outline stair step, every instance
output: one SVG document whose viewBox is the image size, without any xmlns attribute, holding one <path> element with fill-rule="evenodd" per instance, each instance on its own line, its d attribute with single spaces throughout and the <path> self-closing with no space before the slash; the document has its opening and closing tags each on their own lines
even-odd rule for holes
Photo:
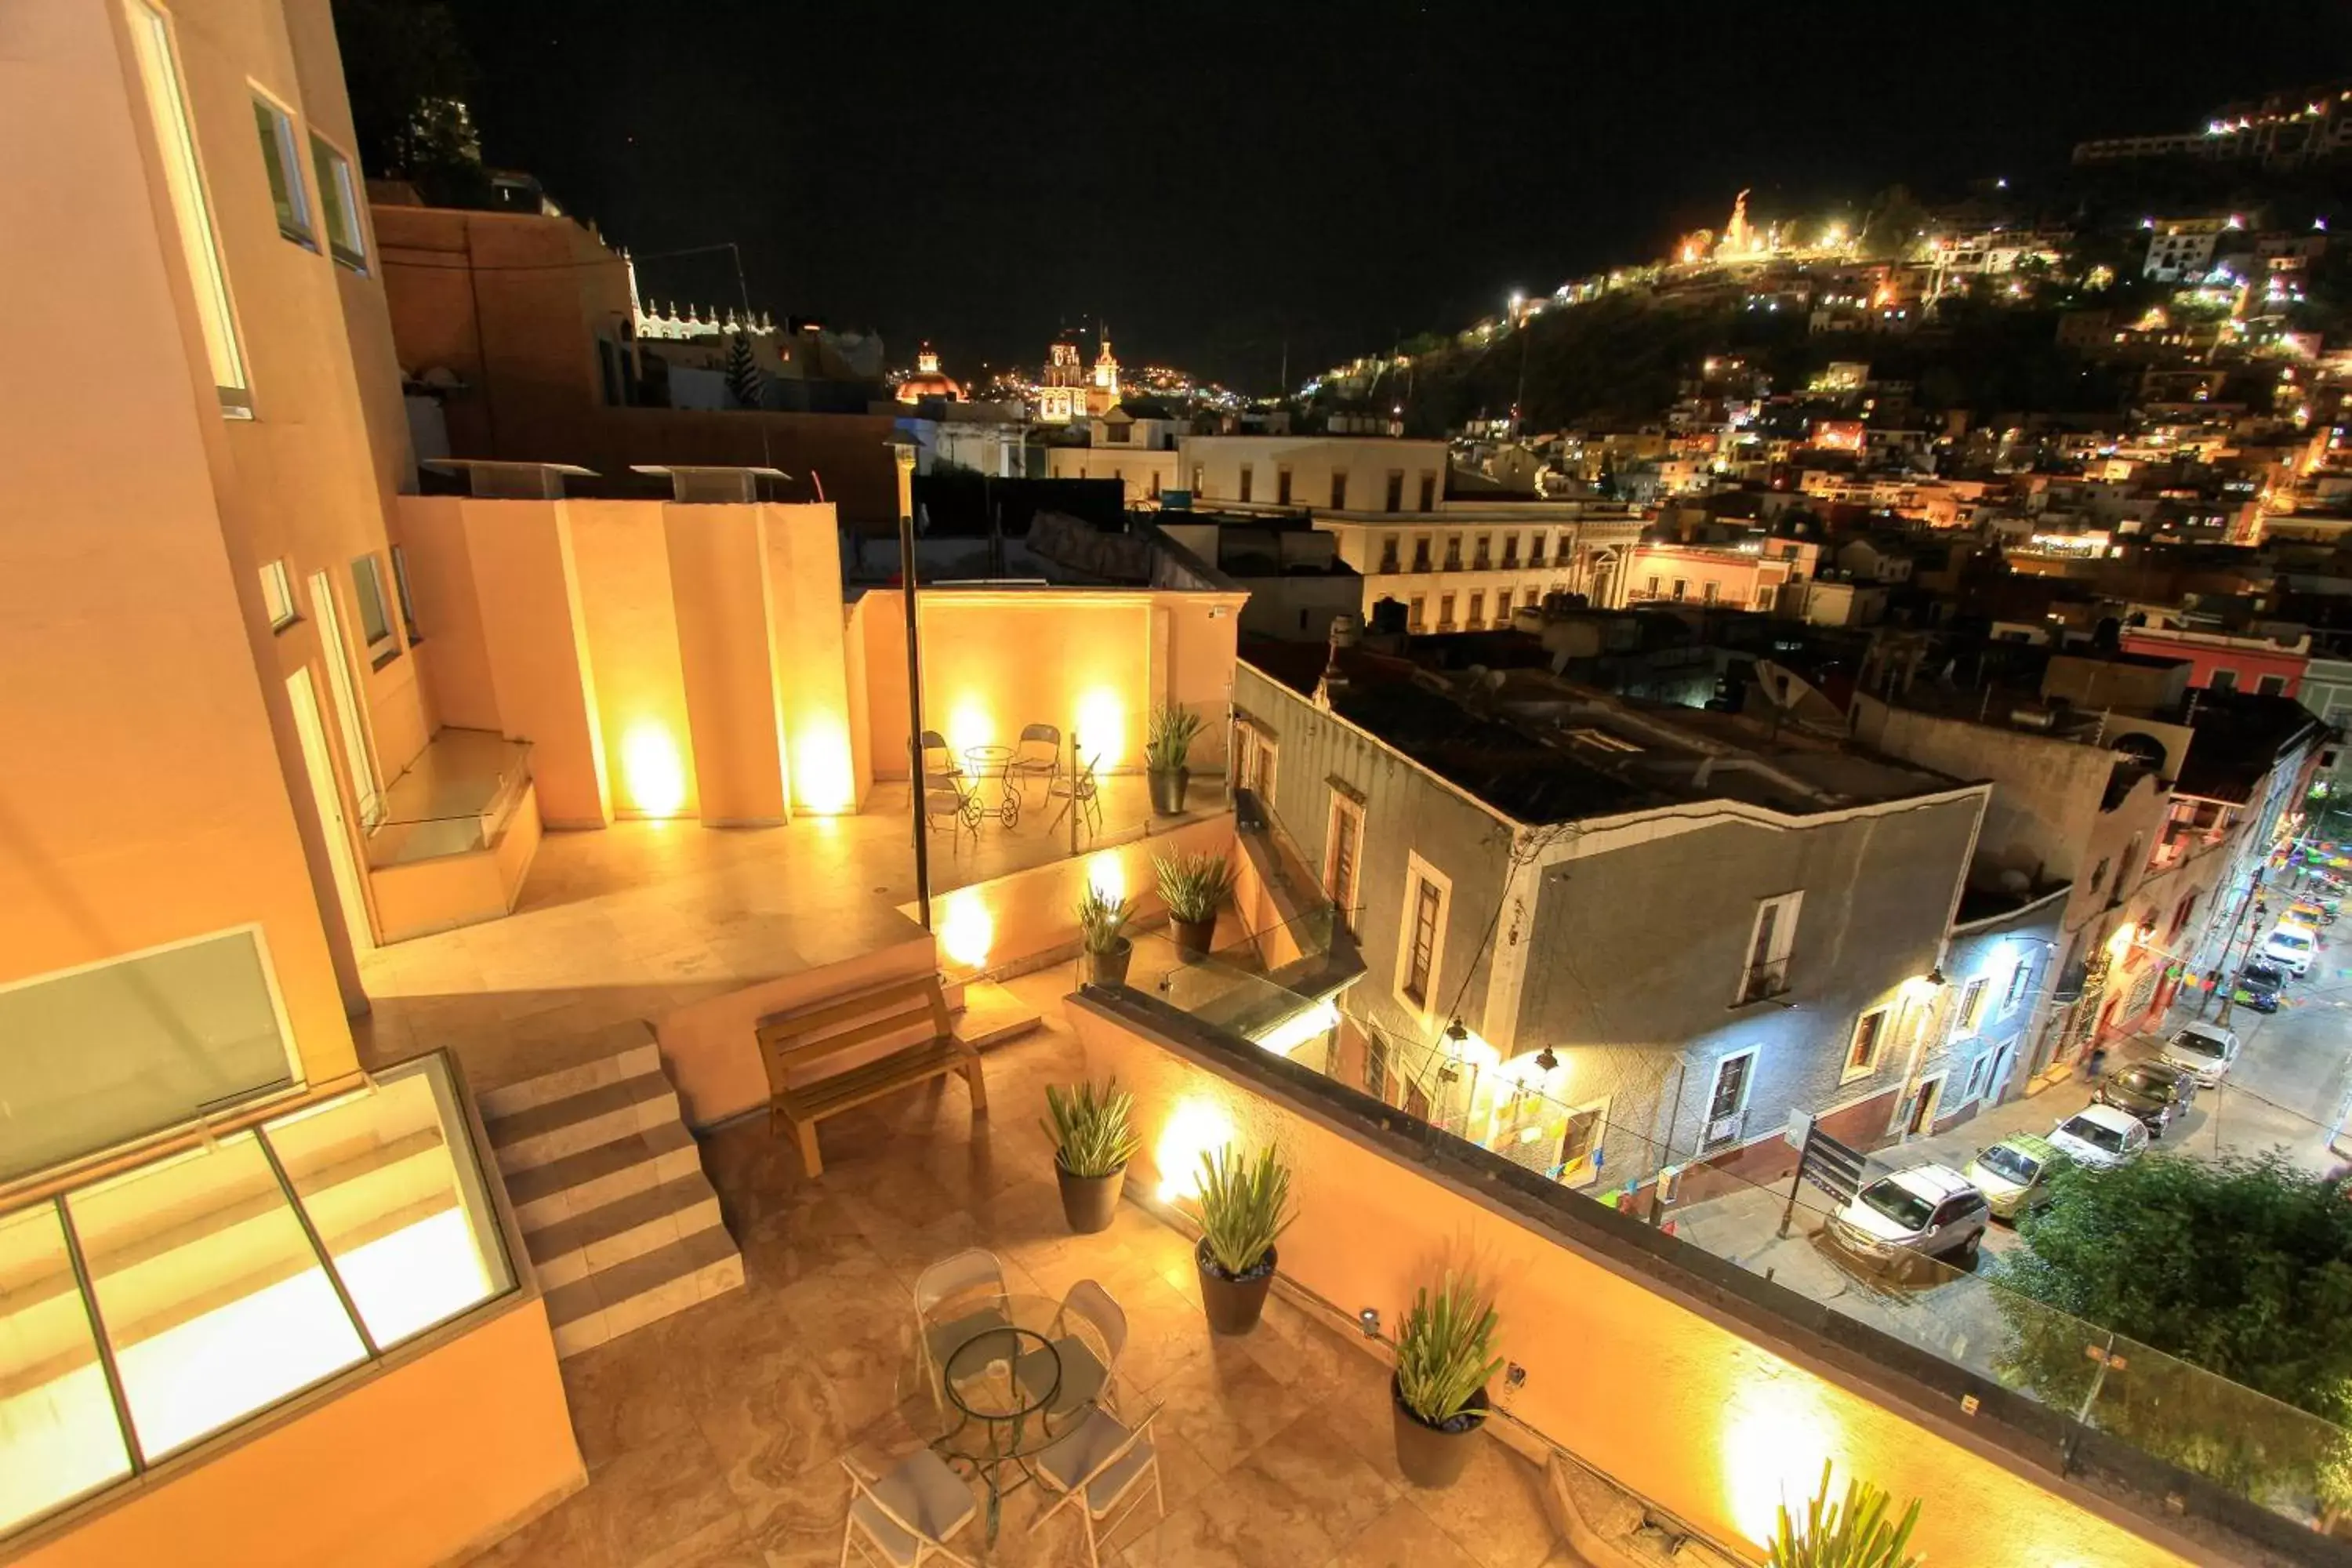
<svg viewBox="0 0 2352 1568">
<path fill-rule="evenodd" d="M 598 1208 L 629 1194 L 645 1191 L 701 1169 L 698 1145 L 682 1121 L 670 1121 L 548 1162 L 507 1174 L 505 1184 L 520 1221 L 527 1233 Z"/>
<path fill-rule="evenodd" d="M 742 1285 L 742 1262 L 724 1227 L 714 1226 L 690 1233 L 671 1243 L 546 1292 L 545 1302 L 559 1356 L 571 1357 L 616 1336 Z"/>
<path fill-rule="evenodd" d="M 634 1022 L 612 1033 L 631 1042 L 625 1047 L 572 1066 L 480 1092 L 476 1098 L 485 1121 L 497 1120 L 610 1083 L 618 1082 L 660 1070 L 658 1050 L 646 1024 Z"/>
<path fill-rule="evenodd" d="M 687 1235 L 721 1223 L 716 1194 L 698 1170 L 646 1189 L 632 1193 L 526 1234 L 527 1247 L 543 1287 L 553 1289 L 676 1242 Z"/>
<path fill-rule="evenodd" d="M 678 1105 L 667 1078 L 657 1069 L 602 1085 L 488 1121 L 487 1128 L 501 1172 L 509 1174 L 680 1119 Z"/>
</svg>

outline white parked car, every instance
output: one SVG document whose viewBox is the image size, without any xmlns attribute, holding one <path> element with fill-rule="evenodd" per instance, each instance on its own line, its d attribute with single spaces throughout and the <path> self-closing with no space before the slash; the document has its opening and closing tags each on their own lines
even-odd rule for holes
<svg viewBox="0 0 2352 1568">
<path fill-rule="evenodd" d="M 2099 1169 L 2113 1169 L 2143 1152 L 2150 1142 L 2147 1129 L 2135 1115 L 2112 1106 L 2094 1104 L 2060 1122 L 2048 1138 L 2052 1144 L 2085 1166 Z"/>
<path fill-rule="evenodd" d="M 2298 978 L 2305 976 L 2316 954 L 2317 936 L 2311 928 L 2291 922 L 2282 922 L 2263 943 L 2262 955 L 2265 961 L 2284 968 Z"/>
<path fill-rule="evenodd" d="M 2161 1059 L 2192 1074 L 2200 1087 L 2212 1088 L 2225 1077 L 2240 1050 L 2240 1041 L 2233 1030 L 2205 1023 L 2190 1023 L 2180 1028 L 2161 1048 Z"/>
<path fill-rule="evenodd" d="M 1894 1261 L 1909 1253 L 1973 1258 L 1990 1221 L 1987 1197 L 1961 1173 L 1943 1165 L 1924 1164 L 1872 1181 L 1832 1220 L 1832 1235 L 1851 1250 L 1877 1262 Z"/>
</svg>

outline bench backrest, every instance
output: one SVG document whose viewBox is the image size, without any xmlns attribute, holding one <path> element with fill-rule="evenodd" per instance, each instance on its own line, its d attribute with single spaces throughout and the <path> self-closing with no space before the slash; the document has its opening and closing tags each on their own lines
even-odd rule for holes
<svg viewBox="0 0 2352 1568">
<path fill-rule="evenodd" d="M 900 1038 L 927 1025 L 933 1039 L 950 1034 L 950 1016 L 940 977 L 935 973 L 813 1004 L 761 1021 L 755 1033 L 772 1093 L 781 1094 L 794 1082 L 827 1075 L 822 1069 L 831 1065 L 840 1071 L 860 1064 L 856 1053 L 871 1058 L 877 1043 Z"/>
</svg>

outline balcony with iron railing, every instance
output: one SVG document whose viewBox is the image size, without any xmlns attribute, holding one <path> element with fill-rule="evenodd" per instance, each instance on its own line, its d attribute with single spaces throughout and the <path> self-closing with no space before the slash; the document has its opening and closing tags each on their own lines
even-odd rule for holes
<svg viewBox="0 0 2352 1568">
<path fill-rule="evenodd" d="M 1789 992 L 1789 958 L 1784 958 L 1749 964 L 1743 974 L 1737 1005 L 1744 1005 L 1781 995 Z"/>
</svg>

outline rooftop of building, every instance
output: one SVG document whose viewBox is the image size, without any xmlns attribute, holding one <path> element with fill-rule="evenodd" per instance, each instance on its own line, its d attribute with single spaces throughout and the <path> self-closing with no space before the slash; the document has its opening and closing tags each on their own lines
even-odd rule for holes
<svg viewBox="0 0 2352 1568">
<path fill-rule="evenodd" d="M 1331 710 L 1519 823 L 1544 824 L 1628 815 L 1711 800 L 1734 800 L 1794 817 L 1960 788 L 1959 781 L 1838 742 L 1743 716 L 1618 697 L 1539 669 L 1474 670 L 1453 679 L 1399 658 L 1358 647 L 1339 648 L 1247 640 L 1244 659 L 1303 697 L 1326 689 Z M 1326 686 L 1327 665 L 1342 679 Z"/>
</svg>

